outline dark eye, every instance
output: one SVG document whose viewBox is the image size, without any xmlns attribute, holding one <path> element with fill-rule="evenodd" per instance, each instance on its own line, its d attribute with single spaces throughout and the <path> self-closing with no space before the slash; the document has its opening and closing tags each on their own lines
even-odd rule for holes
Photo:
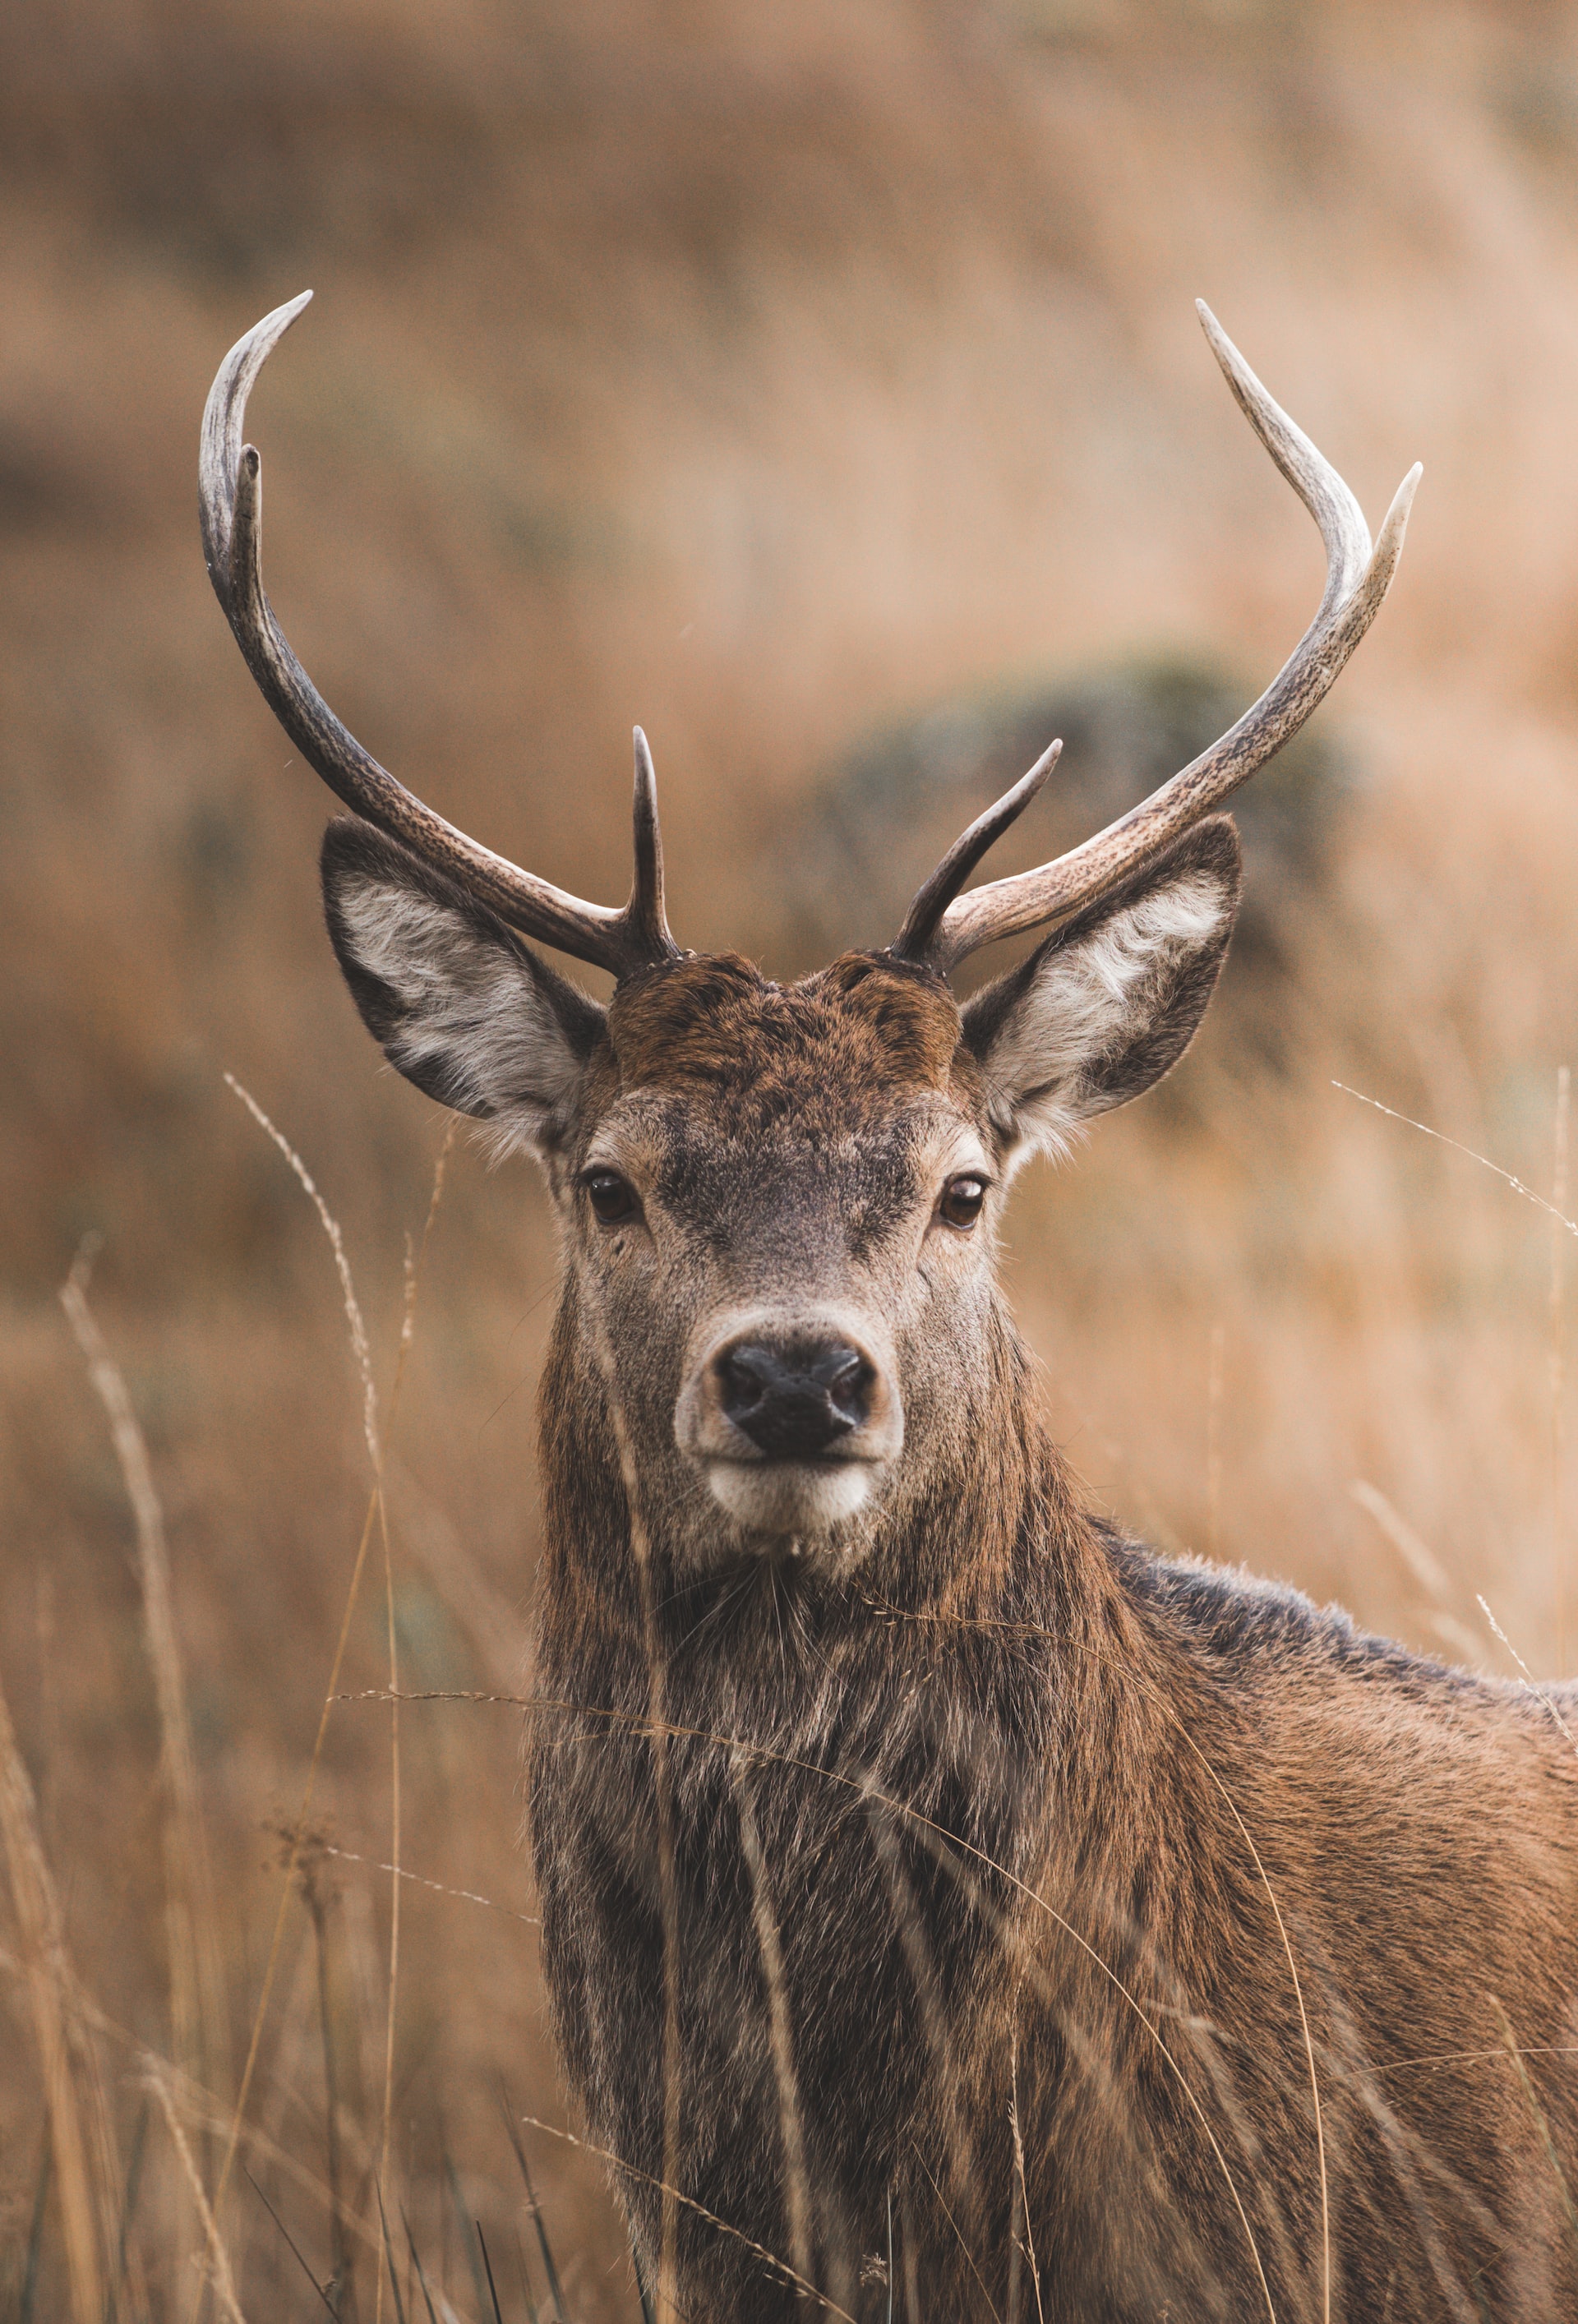
<svg viewBox="0 0 1578 2324">
<path fill-rule="evenodd" d="M 594 1214 L 601 1223 L 612 1225 L 629 1220 L 638 1214 L 639 1204 L 634 1189 L 622 1175 L 611 1169 L 598 1168 L 587 1173 L 583 1182 Z"/>
<path fill-rule="evenodd" d="M 949 1224 L 958 1229 L 968 1230 L 976 1222 L 983 1206 L 988 1182 L 977 1173 L 964 1173 L 949 1180 L 944 1189 L 939 1204 L 940 1215 Z"/>
</svg>

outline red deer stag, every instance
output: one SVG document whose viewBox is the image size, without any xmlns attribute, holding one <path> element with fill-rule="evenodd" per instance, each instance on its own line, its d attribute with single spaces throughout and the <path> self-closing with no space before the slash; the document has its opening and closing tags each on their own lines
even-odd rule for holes
<svg viewBox="0 0 1578 2324">
<path fill-rule="evenodd" d="M 739 956 L 688 954 L 668 930 L 651 761 L 636 733 L 633 891 L 620 910 L 579 901 L 452 828 L 385 772 L 328 709 L 285 641 L 261 586 L 259 455 L 241 438 L 247 392 L 302 300 L 262 321 L 225 360 L 205 415 L 200 487 L 208 569 L 248 666 L 291 741 L 353 814 L 328 825 L 321 862 L 329 936 L 364 1021 L 401 1074 L 542 1164 L 563 1241 L 562 1286 L 540 1402 L 546 1517 L 529 1789 L 547 1985 L 563 2058 L 593 2138 L 609 2154 L 659 2308 L 697 2320 L 832 2315 L 1109 2324 L 1213 2319 L 1577 2317 L 1578 1758 L 1539 1699 L 1380 1643 L 1288 1590 L 1153 1554 L 1084 1507 L 1038 1415 L 1028 1361 L 994 1278 L 994 1229 L 1017 1167 L 1155 1084 L 1188 1047 L 1222 967 L 1239 895 L 1239 845 L 1218 806 L 1309 717 L 1378 612 L 1398 559 L 1417 470 L 1400 488 L 1374 550 L 1356 500 L 1201 309 L 1210 344 L 1249 422 L 1322 531 L 1329 574 L 1317 615 L 1271 687 L 1212 748 L 1109 828 L 1041 869 L 964 891 L 977 861 L 1047 779 L 1057 745 L 951 848 L 892 940 L 782 988 Z M 1055 923 L 1038 951 L 960 1008 L 946 979 L 979 946 Z M 614 974 L 605 1009 L 540 960 L 522 935 Z"/>
</svg>

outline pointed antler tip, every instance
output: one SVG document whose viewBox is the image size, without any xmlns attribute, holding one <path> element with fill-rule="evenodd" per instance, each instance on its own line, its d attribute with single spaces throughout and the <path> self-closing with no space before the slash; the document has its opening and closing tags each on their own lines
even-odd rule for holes
<svg viewBox="0 0 1578 2324">
<path fill-rule="evenodd" d="M 622 975 L 635 968 L 656 965 L 680 954 L 666 922 L 661 843 L 653 761 L 643 729 L 638 724 L 632 730 L 635 761 L 633 805 L 634 875 L 631 897 L 621 917 L 632 939 L 633 949 L 621 971 Z"/>
<path fill-rule="evenodd" d="M 1050 744 L 1029 770 L 966 828 L 916 895 L 899 935 L 890 949 L 896 958 L 927 962 L 944 975 L 952 963 L 947 945 L 939 941 L 947 912 L 978 862 L 1042 789 L 1060 756 L 1063 745 L 1060 738 Z"/>
<path fill-rule="evenodd" d="M 1196 300 L 1196 309 L 1205 337 L 1221 367 L 1232 382 L 1235 373 L 1248 373 L 1249 368 L 1235 344 L 1225 331 L 1211 309 L 1204 300 Z"/>
<path fill-rule="evenodd" d="M 258 326 L 251 336 L 255 339 L 266 336 L 270 349 L 301 314 L 313 299 L 314 293 L 309 288 L 277 309 Z"/>
<path fill-rule="evenodd" d="M 1378 537 L 1376 555 L 1380 556 L 1389 545 L 1393 557 L 1400 549 L 1402 535 L 1406 530 L 1418 485 L 1423 475 L 1423 463 L 1415 462 L 1398 487 Z"/>
</svg>

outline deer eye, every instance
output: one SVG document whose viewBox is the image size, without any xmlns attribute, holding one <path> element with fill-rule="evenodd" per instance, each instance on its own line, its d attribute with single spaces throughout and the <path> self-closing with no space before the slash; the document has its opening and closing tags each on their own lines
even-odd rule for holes
<svg viewBox="0 0 1578 2324">
<path fill-rule="evenodd" d="M 598 1168 L 587 1173 L 582 1182 L 595 1216 L 601 1223 L 610 1225 L 625 1222 L 638 1214 L 640 1205 L 634 1189 L 622 1175 L 611 1169 Z"/>
<path fill-rule="evenodd" d="M 957 1229 L 967 1231 L 974 1225 L 982 1211 L 988 1181 L 978 1173 L 967 1172 L 955 1176 L 946 1184 L 939 1204 L 940 1214 L 945 1222 Z"/>
</svg>

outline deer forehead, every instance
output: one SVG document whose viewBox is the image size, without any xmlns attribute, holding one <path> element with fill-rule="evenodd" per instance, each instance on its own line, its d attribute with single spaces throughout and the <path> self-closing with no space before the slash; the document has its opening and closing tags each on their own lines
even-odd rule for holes
<svg viewBox="0 0 1578 2324">
<path fill-rule="evenodd" d="M 960 1010 L 938 978 L 863 954 L 849 954 L 794 986 L 780 987 L 733 955 L 683 960 L 617 991 L 609 1008 L 603 1085 L 594 1092 L 594 1116 L 605 1118 L 620 1100 L 641 1099 L 641 1114 L 665 1144 L 679 1139 L 748 1148 L 763 1138 L 836 1154 L 895 1131 L 912 1144 L 915 1126 L 945 1114 L 973 1124 L 983 1118 L 983 1093 L 979 1067 L 963 1040 Z"/>
</svg>

